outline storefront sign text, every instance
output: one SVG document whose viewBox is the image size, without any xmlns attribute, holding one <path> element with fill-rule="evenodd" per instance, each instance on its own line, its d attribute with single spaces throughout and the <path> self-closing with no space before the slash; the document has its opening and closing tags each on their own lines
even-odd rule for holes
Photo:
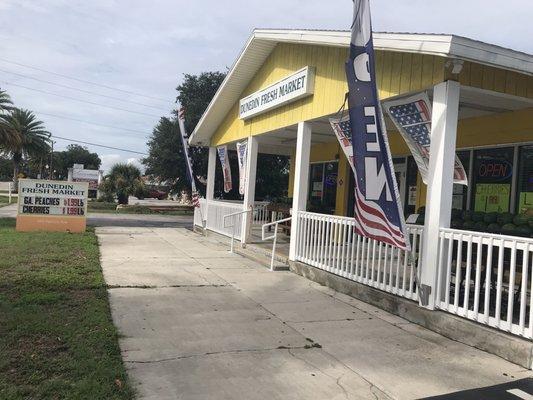
<svg viewBox="0 0 533 400">
<path fill-rule="evenodd" d="M 313 94 L 314 88 L 314 68 L 308 66 L 281 80 L 240 100 L 239 109 L 239 119 L 246 119 L 283 105 L 297 100 L 303 97 Z"/>
</svg>

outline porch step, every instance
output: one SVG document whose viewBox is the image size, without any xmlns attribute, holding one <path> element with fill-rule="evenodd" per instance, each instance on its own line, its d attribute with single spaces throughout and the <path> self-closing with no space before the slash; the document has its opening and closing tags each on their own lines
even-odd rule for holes
<svg viewBox="0 0 533 400">
<path fill-rule="evenodd" d="M 271 251 L 260 247 L 253 244 L 247 244 L 246 247 L 235 246 L 235 252 L 260 264 L 266 266 L 264 267 L 270 268 L 271 258 Z M 274 271 L 289 271 L 289 265 L 288 258 L 282 256 L 278 254 L 274 259 Z"/>
</svg>

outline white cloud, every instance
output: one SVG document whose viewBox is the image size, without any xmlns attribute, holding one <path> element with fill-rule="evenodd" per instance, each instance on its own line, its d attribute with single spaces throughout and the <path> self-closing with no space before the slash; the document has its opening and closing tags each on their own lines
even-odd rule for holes
<svg viewBox="0 0 533 400">
<path fill-rule="evenodd" d="M 101 169 L 104 170 L 104 174 L 108 173 L 112 166 L 118 163 L 125 163 L 134 165 L 140 169 L 144 174 L 144 167 L 141 163 L 139 158 L 134 157 L 130 157 L 119 154 L 99 154 L 102 161 Z"/>
</svg>

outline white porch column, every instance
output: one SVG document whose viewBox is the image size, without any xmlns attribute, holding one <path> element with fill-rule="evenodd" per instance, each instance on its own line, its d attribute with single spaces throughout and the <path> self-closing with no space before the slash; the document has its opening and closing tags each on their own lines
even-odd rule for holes
<svg viewBox="0 0 533 400">
<path fill-rule="evenodd" d="M 215 174 L 216 169 L 217 155 L 216 147 L 209 147 L 208 160 L 207 182 L 206 191 L 206 200 L 208 201 L 213 200 L 214 196 Z"/>
<path fill-rule="evenodd" d="M 258 152 L 258 141 L 257 137 L 251 136 L 248 138 L 247 153 L 247 157 L 245 173 L 245 182 L 244 193 L 243 210 L 253 209 L 255 198 L 255 192 L 256 176 Z M 242 228 L 241 243 L 249 242 L 251 231 L 253 216 L 251 212 L 243 215 L 242 222 Z"/>
<path fill-rule="evenodd" d="M 423 256 L 423 261 L 420 279 L 422 289 L 421 298 L 421 304 L 429 309 L 434 309 L 436 304 L 438 273 L 438 258 L 439 232 L 440 228 L 448 228 L 450 223 L 452 203 L 454 164 L 456 149 L 456 138 L 458 118 L 460 91 L 460 83 L 453 81 L 447 81 L 434 86 L 430 154 L 428 175 L 429 179 L 426 200 L 425 226 L 422 252 Z M 424 305 L 423 296 L 425 291 L 429 291 L 428 302 Z"/>
<path fill-rule="evenodd" d="M 296 260 L 296 253 L 298 225 L 298 212 L 306 210 L 307 197 L 308 193 L 309 168 L 310 160 L 311 138 L 312 131 L 310 122 L 298 122 L 295 161 L 295 170 L 293 192 L 292 215 L 290 243 L 289 258 L 292 262 Z"/>
</svg>

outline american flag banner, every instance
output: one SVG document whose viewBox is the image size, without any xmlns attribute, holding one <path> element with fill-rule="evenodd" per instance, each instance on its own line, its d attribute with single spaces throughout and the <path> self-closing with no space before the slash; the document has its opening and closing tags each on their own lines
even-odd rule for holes
<svg viewBox="0 0 533 400">
<path fill-rule="evenodd" d="M 195 207 L 199 208 L 200 206 L 199 194 L 196 187 L 194 176 L 192 168 L 192 162 L 189 153 L 189 149 L 188 136 L 185 129 L 185 111 L 182 106 L 178 111 L 178 122 L 181 134 L 182 143 L 183 151 L 185 156 L 186 164 L 186 174 L 191 186 L 192 202 Z"/>
<path fill-rule="evenodd" d="M 431 136 L 431 123 L 432 113 L 431 104 L 426 93 L 420 93 L 413 96 L 392 101 L 385 102 L 384 107 L 387 113 L 401 134 L 409 148 L 416 162 L 424 183 L 428 185 L 428 177 Z M 456 155 L 454 169 L 454 183 L 464 185 L 468 184 L 466 173 L 460 160 Z"/>
<path fill-rule="evenodd" d="M 355 172 L 355 166 L 354 162 L 352 142 L 351 133 L 351 126 L 350 122 L 349 115 L 346 115 L 340 118 L 329 118 L 330 124 L 349 163 L 352 170 Z"/>
<path fill-rule="evenodd" d="M 369 0 L 354 0 L 354 14 L 350 47 L 350 56 L 346 64 L 346 72 L 349 90 L 348 101 L 354 162 L 355 190 L 355 226 L 358 234 L 383 242 L 408 251 L 410 247 L 396 181 L 383 117 L 377 93 L 375 65 Z"/>
<path fill-rule="evenodd" d="M 247 152 L 248 144 L 247 140 L 242 142 L 237 142 L 236 144 L 238 160 L 239 170 L 239 194 L 244 195 L 245 190 L 246 174 Z"/>
<path fill-rule="evenodd" d="M 226 145 L 217 147 L 217 152 L 221 163 L 224 181 L 224 192 L 227 193 L 232 190 L 232 178 L 230 164 L 228 154 L 227 146 Z"/>
</svg>

